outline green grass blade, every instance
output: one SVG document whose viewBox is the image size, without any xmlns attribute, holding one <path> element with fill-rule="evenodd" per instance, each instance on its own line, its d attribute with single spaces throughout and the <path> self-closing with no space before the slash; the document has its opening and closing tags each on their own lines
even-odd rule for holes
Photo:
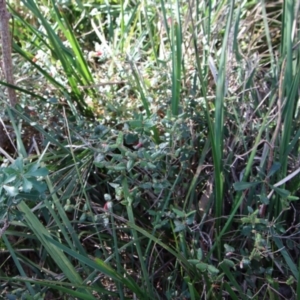
<svg viewBox="0 0 300 300">
<path fill-rule="evenodd" d="M 229 269 L 225 262 L 223 262 L 220 264 L 220 268 L 222 269 L 229 280 L 230 282 L 239 293 L 240 299 L 248 299 L 248 297 L 244 296 L 244 292 L 242 290 L 240 286 L 232 274 L 232 273 Z"/>
<path fill-rule="evenodd" d="M 4 242 L 7 249 L 10 253 L 10 255 L 11 255 L 15 265 L 17 268 L 21 276 L 25 278 L 27 277 L 25 272 L 22 266 L 19 261 L 18 257 L 16 255 L 14 250 L 6 236 L 6 234 L 3 234 L 2 237 L 3 242 Z M 36 293 L 31 285 L 27 282 L 26 281 L 26 286 L 31 295 L 34 296 Z"/>
<path fill-rule="evenodd" d="M 234 217 L 242 202 L 244 200 L 243 191 L 241 191 L 236 194 L 234 203 L 230 215 L 229 215 L 225 224 L 220 232 L 217 236 L 215 241 L 208 255 L 207 256 L 208 259 L 212 253 L 217 246 L 221 243 L 221 239 L 224 234 L 228 231 L 230 227 Z M 263 121 L 262 125 L 260 128 L 253 147 L 245 169 L 244 175 L 242 179 L 243 182 L 246 182 L 249 176 L 253 164 L 254 158 L 256 154 L 257 148 L 261 140 L 261 137 L 265 129 L 265 125 L 267 121 L 267 117 Z"/>
<path fill-rule="evenodd" d="M 230 286 L 228 282 L 224 282 L 224 288 L 228 293 L 230 296 L 232 300 L 237 300 L 242 299 L 237 297 L 237 296 Z M 243 299 L 247 299 L 249 298 L 245 298 Z"/>
<path fill-rule="evenodd" d="M 200 296 L 198 292 L 193 283 L 189 277 L 186 277 L 184 278 L 186 283 L 187 283 L 190 295 L 190 299 L 193 300 L 201 299 L 200 298 Z"/>
<path fill-rule="evenodd" d="M 135 244 L 138 256 L 140 263 L 142 273 L 145 286 L 147 287 L 147 291 L 151 297 L 155 296 L 153 294 L 152 287 L 149 276 L 146 266 L 145 262 L 145 258 L 142 252 L 141 246 L 139 242 L 139 238 L 137 233 L 135 229 L 130 229 L 132 230 L 132 234 L 135 241 Z M 126 177 L 124 177 L 122 183 L 123 191 L 125 200 L 127 201 L 127 211 L 128 217 L 130 222 L 135 223 L 135 220 L 134 215 L 132 209 L 132 203 L 133 199 L 130 195 L 127 181 Z"/>
<path fill-rule="evenodd" d="M 42 14 L 41 11 L 37 5 L 34 0 L 22 0 L 25 6 L 32 11 L 36 18 L 38 18 L 44 27 L 47 33 L 47 37 L 51 46 L 51 50 L 57 58 L 61 63 L 63 70 L 71 88 L 73 99 L 77 104 L 80 110 L 88 115 L 91 115 L 91 109 L 85 102 L 83 93 L 80 91 L 79 86 L 83 86 L 84 82 L 81 77 L 78 73 L 78 69 L 74 61 L 74 55 L 73 51 L 65 46 L 55 31 L 53 27 Z"/>
<path fill-rule="evenodd" d="M 72 283 L 76 286 L 76 284 L 82 285 L 82 280 L 80 276 L 71 263 L 62 251 L 56 246 L 49 242 L 51 238 L 49 231 L 43 226 L 32 212 L 25 203 L 26 202 L 22 201 L 17 206 L 19 210 L 23 213 L 24 219 L 28 226 L 32 231 L 56 263 L 58 267 L 62 270 L 65 275 L 69 280 Z M 82 292 L 88 295 L 90 294 L 90 291 L 84 290 L 80 292 Z"/>
<path fill-rule="evenodd" d="M 95 300 L 95 297 L 78 291 L 79 290 L 74 290 L 74 285 L 70 283 L 45 280 L 39 280 L 37 285 L 48 287 L 54 290 L 56 290 L 60 291 L 66 295 L 70 295 L 78 298 L 84 300 Z M 91 291 L 96 291 L 105 295 L 107 295 L 111 297 L 116 297 L 117 295 L 116 293 L 105 290 L 97 287 L 97 288 L 90 286 L 80 285 L 75 286 L 82 289 L 87 289 Z M 36 280 L 32 279 L 1 277 L 0 277 L 3 281 L 14 282 L 21 282 L 28 283 L 37 284 Z"/>
<path fill-rule="evenodd" d="M 172 92 L 171 107 L 173 115 L 178 115 L 179 109 L 180 96 L 181 86 L 181 78 L 182 56 L 182 29 L 181 24 L 180 5 L 178 0 L 176 2 L 176 16 L 174 19 L 172 16 L 171 33 L 171 37 L 172 59 Z"/>
<path fill-rule="evenodd" d="M 139 232 L 144 236 L 148 238 L 154 242 L 155 243 L 161 246 L 165 249 L 171 254 L 185 267 L 191 277 L 192 275 L 195 280 L 196 280 L 198 273 L 194 266 L 190 264 L 186 258 L 182 253 L 178 252 L 177 252 L 157 238 L 153 235 L 149 233 L 135 224 L 130 222 L 126 223 L 129 227 L 134 229 Z"/>
<path fill-rule="evenodd" d="M 212 142 L 213 146 L 214 171 L 215 185 L 215 190 L 216 224 L 217 232 L 221 231 L 220 230 L 220 226 L 221 222 L 220 218 L 222 214 L 223 200 L 223 184 L 224 182 L 222 166 L 223 149 L 223 145 L 224 111 L 224 99 L 226 96 L 227 83 L 226 82 L 226 70 L 227 52 L 233 49 L 228 49 L 228 45 L 231 31 L 232 31 L 232 23 L 234 7 L 234 1 L 230 1 L 230 6 L 228 19 L 223 40 L 218 74 L 216 95 L 215 106 L 215 119 L 214 134 L 214 138 Z M 220 260 L 220 247 L 218 253 Z M 221 244 L 218 245 L 221 247 Z"/>
<path fill-rule="evenodd" d="M 78 72 L 82 81 L 83 85 L 92 85 L 94 82 L 92 74 L 90 72 L 89 68 L 82 52 L 79 44 L 76 38 L 72 29 L 66 19 L 64 23 L 61 20 L 65 18 L 60 13 L 54 1 L 52 0 L 52 4 L 55 12 L 56 19 L 58 23 L 60 28 L 69 42 L 72 50 L 75 56 L 75 60 L 71 60 L 76 64 L 75 68 Z"/>
<path fill-rule="evenodd" d="M 278 249 L 280 249 L 280 251 L 284 259 L 289 267 L 289 269 L 292 273 L 295 278 L 299 278 L 299 274 L 297 266 L 293 261 L 293 260 L 290 255 L 287 251 L 284 245 L 280 239 L 281 238 L 276 237 L 276 231 L 275 233 L 273 229 L 271 229 L 273 236 L 274 241 Z"/>
<path fill-rule="evenodd" d="M 118 237 L 115 224 L 115 220 L 112 214 L 111 217 L 111 223 L 113 235 L 114 249 L 114 255 L 116 259 L 117 271 L 120 274 L 122 274 L 122 270 L 121 261 L 118 244 Z M 117 282 L 118 287 L 118 291 L 120 299 L 123 300 L 124 298 L 124 291 L 123 286 L 121 282 Z"/>
<path fill-rule="evenodd" d="M 146 299 L 153 299 L 147 295 L 145 296 L 144 292 L 137 284 L 133 278 L 128 275 L 125 277 L 117 272 L 110 266 L 105 262 L 100 259 L 96 258 L 93 260 L 85 256 L 83 256 L 63 245 L 54 240 L 49 236 L 44 237 L 51 243 L 71 256 L 78 260 L 82 263 L 112 278 L 116 282 L 120 282 L 126 286 L 132 291 L 139 297 L 146 297 Z"/>
</svg>

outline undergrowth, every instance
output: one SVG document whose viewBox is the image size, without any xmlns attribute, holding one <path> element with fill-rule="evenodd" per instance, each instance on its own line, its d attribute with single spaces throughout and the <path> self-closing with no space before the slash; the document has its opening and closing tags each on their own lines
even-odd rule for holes
<svg viewBox="0 0 300 300">
<path fill-rule="evenodd" d="M 1 117 L 8 138 L 1 147 L 0 192 L 1 251 L 0 268 L 1 296 L 5 299 L 296 299 L 299 294 L 299 173 L 299 86 L 300 82 L 299 19 L 299 1 L 133 1 L 43 1 L 26 0 L 8 2 L 13 47 L 12 57 L 18 102 L 15 106 L 7 104 L 5 69 L 1 75 Z"/>
</svg>

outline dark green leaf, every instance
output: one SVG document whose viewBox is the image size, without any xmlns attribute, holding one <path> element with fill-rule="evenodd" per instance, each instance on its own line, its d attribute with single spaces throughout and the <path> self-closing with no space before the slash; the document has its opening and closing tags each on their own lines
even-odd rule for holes
<svg viewBox="0 0 300 300">
<path fill-rule="evenodd" d="M 131 128 L 134 129 L 142 128 L 143 126 L 143 122 L 140 120 L 132 120 L 128 122 Z"/>
<path fill-rule="evenodd" d="M 195 265 L 199 263 L 199 260 L 197 259 L 188 259 L 188 262 Z"/>
<path fill-rule="evenodd" d="M 281 195 L 279 196 L 285 199 L 290 195 L 290 192 L 284 189 L 272 186 L 271 186 L 277 194 Z"/>
<path fill-rule="evenodd" d="M 212 275 L 216 275 L 220 272 L 217 268 L 212 265 L 208 265 L 208 269 L 207 267 L 208 272 Z"/>
<path fill-rule="evenodd" d="M 270 177 L 274 174 L 280 169 L 281 165 L 279 162 L 275 162 L 272 166 L 270 170 L 269 171 L 267 176 Z"/>
<path fill-rule="evenodd" d="M 232 268 L 235 268 L 235 264 L 232 260 L 226 259 L 224 259 L 223 262 L 227 265 Z"/>
<path fill-rule="evenodd" d="M 203 252 L 201 248 L 198 248 L 197 253 L 197 259 L 201 261 L 203 257 Z"/>
<path fill-rule="evenodd" d="M 185 216 L 185 212 L 182 211 L 175 208 L 172 208 L 172 210 L 176 215 L 176 216 L 180 218 L 184 218 Z"/>
<path fill-rule="evenodd" d="M 255 186 L 261 182 L 251 182 L 253 183 L 247 182 L 237 182 L 233 184 L 234 189 L 237 191 L 242 191 L 246 189 L 248 189 Z"/>
<path fill-rule="evenodd" d="M 124 135 L 124 139 L 125 145 L 127 145 L 128 146 L 137 144 L 139 142 L 139 138 L 137 134 L 133 134 L 129 133 L 130 134 L 126 134 Z"/>
<path fill-rule="evenodd" d="M 186 228 L 185 224 L 184 224 L 181 222 L 177 220 L 174 220 L 175 227 L 174 232 L 178 232 L 182 231 Z"/>
<path fill-rule="evenodd" d="M 23 178 L 23 191 L 26 193 L 30 192 L 32 188 L 32 186 L 33 186 L 31 181 L 30 181 L 25 178 Z"/>
<path fill-rule="evenodd" d="M 127 162 L 126 166 L 128 171 L 131 171 L 134 165 L 134 160 L 130 159 L 129 159 Z"/>
<path fill-rule="evenodd" d="M 23 172 L 23 161 L 20 157 L 18 158 L 17 158 L 13 164 L 13 168 L 14 166 L 16 170 L 17 169 L 19 172 Z"/>
<path fill-rule="evenodd" d="M 40 168 L 35 170 L 31 170 L 27 172 L 26 171 L 26 176 L 32 176 L 36 177 L 40 176 L 44 177 L 48 175 L 49 173 L 49 171 L 45 168 Z"/>
<path fill-rule="evenodd" d="M 268 205 L 269 204 L 269 200 L 267 196 L 265 195 L 260 195 L 258 196 L 262 204 Z"/>
<path fill-rule="evenodd" d="M 207 270 L 208 266 L 206 263 L 201 262 L 197 264 L 196 263 L 196 267 L 202 272 L 205 272 Z"/>
<path fill-rule="evenodd" d="M 39 192 L 40 194 L 44 193 L 47 189 L 47 187 L 46 183 L 42 181 L 34 180 L 31 179 L 31 182 L 35 190 Z"/>
</svg>

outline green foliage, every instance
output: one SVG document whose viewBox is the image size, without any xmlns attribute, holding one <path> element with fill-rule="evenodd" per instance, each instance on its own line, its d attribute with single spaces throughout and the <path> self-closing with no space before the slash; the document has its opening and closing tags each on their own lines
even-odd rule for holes
<svg viewBox="0 0 300 300">
<path fill-rule="evenodd" d="M 300 74 L 298 6 L 292 1 L 285 1 L 274 6 L 264 2 L 204 1 L 146 1 L 139 3 L 132 1 L 44 1 L 24 0 L 21 7 L 11 3 L 16 89 L 19 94 L 19 105 L 3 113 L 7 130 L 16 147 L 1 149 L 3 156 L 0 172 L 0 220 L 3 224 L 1 245 L 4 249 L 0 263 L 0 280 L 10 298 L 106 299 L 279 299 L 280 294 L 289 299 L 299 296 L 299 254 L 299 116 L 299 94 Z"/>
<path fill-rule="evenodd" d="M 19 157 L 15 160 L 9 166 L 0 168 L 0 188 L 1 206 L 0 215 L 2 220 L 8 218 L 11 222 L 16 216 L 18 220 L 22 217 L 15 211 L 16 207 L 21 201 L 26 200 L 35 203 L 37 203 L 43 200 L 47 187 L 45 183 L 42 179 L 48 174 L 48 170 L 39 166 L 38 162 L 31 163 Z"/>
</svg>

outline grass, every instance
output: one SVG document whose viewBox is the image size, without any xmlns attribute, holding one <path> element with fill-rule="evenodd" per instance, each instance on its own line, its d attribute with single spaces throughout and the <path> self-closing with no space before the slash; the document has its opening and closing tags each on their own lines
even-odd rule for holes
<svg viewBox="0 0 300 300">
<path fill-rule="evenodd" d="M 26 0 L 19 3 L 11 1 L 8 6 L 12 19 L 14 86 L 1 77 L 1 102 L 6 103 L 6 86 L 15 88 L 19 103 L 13 107 L 4 105 L 1 116 L 12 141 L 1 145 L 2 164 L 0 170 L 0 219 L 2 223 L 0 246 L 0 270 L 1 296 L 10 299 L 286 299 L 297 299 L 299 272 L 299 116 L 299 4 L 295 1 L 279 1 L 271 5 L 266 1 L 145 1 L 139 4 L 132 1 L 98 1 L 67 3 Z"/>
</svg>

